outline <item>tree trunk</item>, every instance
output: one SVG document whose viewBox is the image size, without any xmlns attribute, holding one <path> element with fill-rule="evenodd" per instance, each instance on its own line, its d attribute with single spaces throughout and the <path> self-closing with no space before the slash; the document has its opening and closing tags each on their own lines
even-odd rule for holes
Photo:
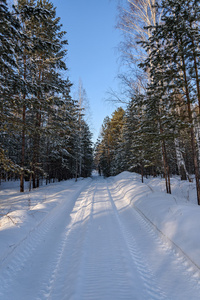
<svg viewBox="0 0 200 300">
<path fill-rule="evenodd" d="M 31 191 L 31 187 L 32 177 L 32 172 L 30 173 L 29 184 L 29 193 Z"/>
<path fill-rule="evenodd" d="M 189 93 L 187 77 L 186 73 L 185 60 L 185 59 L 182 53 L 182 59 L 183 69 L 183 73 L 185 85 L 185 91 L 187 102 L 188 111 L 188 115 L 190 126 L 191 144 L 192 148 L 193 158 L 194 167 L 196 184 L 197 196 L 197 200 L 199 206 L 200 204 L 200 191 L 199 178 L 199 174 L 198 161 L 196 147 L 194 131 L 192 115 L 191 106 L 190 96 Z"/>
<path fill-rule="evenodd" d="M 25 126 L 26 112 L 26 108 L 25 103 L 26 95 L 24 92 L 23 97 L 23 103 L 22 120 L 22 139 L 21 160 L 21 168 L 22 168 L 20 176 L 20 192 L 24 192 L 24 172 L 25 154 Z M 24 71 L 23 78 L 25 83 L 26 81 L 26 54 L 24 50 L 23 61 L 24 67 Z"/>
<path fill-rule="evenodd" d="M 164 171 L 166 186 L 166 192 L 170 194 L 171 194 L 170 176 L 169 166 L 167 157 L 167 153 L 166 148 L 165 141 L 162 137 L 162 153 L 163 159 Z M 161 136 L 163 134 L 163 130 L 161 124 L 162 123 L 159 123 Z"/>
<path fill-rule="evenodd" d="M 175 138 L 174 141 L 176 153 L 177 160 L 177 164 L 179 173 L 181 176 L 181 180 L 186 180 L 188 178 L 189 182 L 190 180 L 189 175 L 186 168 L 184 159 L 182 153 L 180 149 L 179 142 L 178 138 Z"/>
<path fill-rule="evenodd" d="M 22 127 L 23 125 L 22 132 L 22 145 L 21 156 L 22 154 L 21 161 L 21 166 L 22 170 L 20 176 L 20 192 L 24 192 L 24 171 L 25 155 L 25 122 L 26 112 L 26 108 L 24 104 L 23 108 L 23 112 L 22 121 L 23 123 Z M 24 96 L 24 101 L 25 99 L 25 94 Z"/>
<path fill-rule="evenodd" d="M 162 153 L 163 159 L 164 169 L 164 173 L 166 185 L 166 189 L 167 193 L 171 194 L 170 176 L 169 171 L 169 167 L 167 159 L 167 155 L 166 150 L 165 142 L 163 139 L 162 144 Z"/>
<path fill-rule="evenodd" d="M 194 42 L 193 36 L 191 36 L 192 44 L 192 50 L 193 54 L 194 66 L 196 78 L 197 95 L 198 101 L 199 113 L 200 115 L 200 93 L 199 78 L 198 70 L 197 59 L 198 59 L 196 54 L 196 50 L 195 52 L 196 48 Z M 192 26 L 192 22 L 190 22 L 190 26 L 191 30 L 193 30 Z"/>
<path fill-rule="evenodd" d="M 75 178 L 75 182 L 77 182 L 78 172 L 78 159 L 76 157 L 76 169 Z"/>
<path fill-rule="evenodd" d="M 33 176 L 33 188 L 39 187 L 39 158 L 40 140 L 40 134 L 39 132 L 41 124 L 41 108 L 40 108 L 36 115 L 36 122 L 35 127 L 36 131 L 34 135 L 33 155 L 33 169 L 34 173 Z"/>
<path fill-rule="evenodd" d="M 144 170 L 143 163 L 141 163 L 141 178 L 143 184 L 144 182 Z"/>
</svg>

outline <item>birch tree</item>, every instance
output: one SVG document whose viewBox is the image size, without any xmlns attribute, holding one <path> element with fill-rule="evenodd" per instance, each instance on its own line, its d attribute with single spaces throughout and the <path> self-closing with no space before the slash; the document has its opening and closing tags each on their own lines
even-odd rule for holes
<svg viewBox="0 0 200 300">
<path fill-rule="evenodd" d="M 88 100 L 86 91 L 84 87 L 81 79 L 79 79 L 78 88 L 76 93 L 75 94 L 75 99 L 77 100 L 78 108 L 78 127 L 77 146 L 77 151 L 78 149 L 77 158 L 77 173 L 76 177 L 78 176 L 82 176 L 82 171 L 83 155 L 84 151 L 83 142 L 84 130 L 85 126 L 85 122 L 88 124 L 90 120 L 91 116 L 90 111 L 89 101 Z"/>
<path fill-rule="evenodd" d="M 141 46 L 140 42 L 144 42 L 148 40 L 151 35 L 151 31 L 149 30 L 149 26 L 154 26 L 161 21 L 160 20 L 161 12 L 156 9 L 155 5 L 156 1 L 154 0 L 127 0 L 124 6 L 119 7 L 119 18 L 117 26 L 122 32 L 123 36 L 123 41 L 120 43 L 119 48 L 121 55 L 122 63 L 124 67 L 124 73 L 120 74 L 119 76 L 127 87 L 131 95 L 136 91 L 140 93 L 145 90 L 147 83 L 149 79 L 148 73 L 142 71 L 137 66 L 139 62 L 144 61 L 147 56 L 147 54 Z"/>
</svg>

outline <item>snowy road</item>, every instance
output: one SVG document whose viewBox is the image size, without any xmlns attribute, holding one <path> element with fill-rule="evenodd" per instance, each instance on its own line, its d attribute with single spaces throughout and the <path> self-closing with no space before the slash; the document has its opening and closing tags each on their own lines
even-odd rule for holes
<svg viewBox="0 0 200 300">
<path fill-rule="evenodd" d="M 80 188 L 79 192 L 74 190 L 71 194 L 63 194 L 63 201 L 48 214 L 38 225 L 3 261 L 0 271 L 0 299 L 9 300 L 20 300 L 53 299 L 57 300 L 108 299 L 134 299 L 147 300 L 154 299 L 195 300 L 200 299 L 200 292 L 198 280 L 193 273 L 193 268 L 184 256 L 168 245 L 154 228 L 139 212 L 129 205 L 112 180 L 107 180 L 95 176 L 92 181 L 87 181 L 85 185 Z"/>
</svg>

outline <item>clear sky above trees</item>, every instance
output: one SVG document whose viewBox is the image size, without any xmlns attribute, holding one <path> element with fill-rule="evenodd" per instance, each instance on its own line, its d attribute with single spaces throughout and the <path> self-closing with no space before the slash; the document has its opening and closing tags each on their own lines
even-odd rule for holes
<svg viewBox="0 0 200 300">
<path fill-rule="evenodd" d="M 117 48 L 120 40 L 120 32 L 115 28 L 117 15 L 117 7 L 118 1 L 108 0 L 97 1 L 93 0 L 52 0 L 53 4 L 57 7 L 57 14 L 61 19 L 63 26 L 63 30 L 67 30 L 68 48 L 68 58 L 67 65 L 69 69 L 68 75 L 74 86 L 74 93 L 78 87 L 79 78 L 81 78 L 82 82 L 87 94 L 90 104 L 92 119 L 92 124 L 91 129 L 94 134 L 93 138 L 95 142 L 99 133 L 104 117 L 111 114 L 116 107 L 111 104 L 104 101 L 109 97 L 107 93 L 109 89 L 118 90 L 119 81 L 116 79 L 119 66 L 117 62 L 119 55 Z"/>
</svg>

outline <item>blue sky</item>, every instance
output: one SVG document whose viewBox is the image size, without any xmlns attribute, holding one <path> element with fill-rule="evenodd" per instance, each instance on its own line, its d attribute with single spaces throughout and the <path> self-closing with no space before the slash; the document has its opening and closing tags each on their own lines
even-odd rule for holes
<svg viewBox="0 0 200 300">
<path fill-rule="evenodd" d="M 63 25 L 63 30 L 67 31 L 66 37 L 69 44 L 67 47 L 68 50 L 67 65 L 69 69 L 68 74 L 69 78 L 74 85 L 71 96 L 77 90 L 79 79 L 81 79 L 89 101 L 92 118 L 91 130 L 93 133 L 93 140 L 96 141 L 104 118 L 112 113 L 117 108 L 112 104 L 104 100 L 109 97 L 107 93 L 109 89 L 118 90 L 118 86 L 119 82 L 116 77 L 117 77 L 119 66 L 117 62 L 119 55 L 117 48 L 120 41 L 120 37 L 121 33 L 115 28 L 117 16 L 117 0 L 52 0 L 52 2 L 57 8 L 57 16 L 61 17 L 61 22 Z"/>
</svg>

